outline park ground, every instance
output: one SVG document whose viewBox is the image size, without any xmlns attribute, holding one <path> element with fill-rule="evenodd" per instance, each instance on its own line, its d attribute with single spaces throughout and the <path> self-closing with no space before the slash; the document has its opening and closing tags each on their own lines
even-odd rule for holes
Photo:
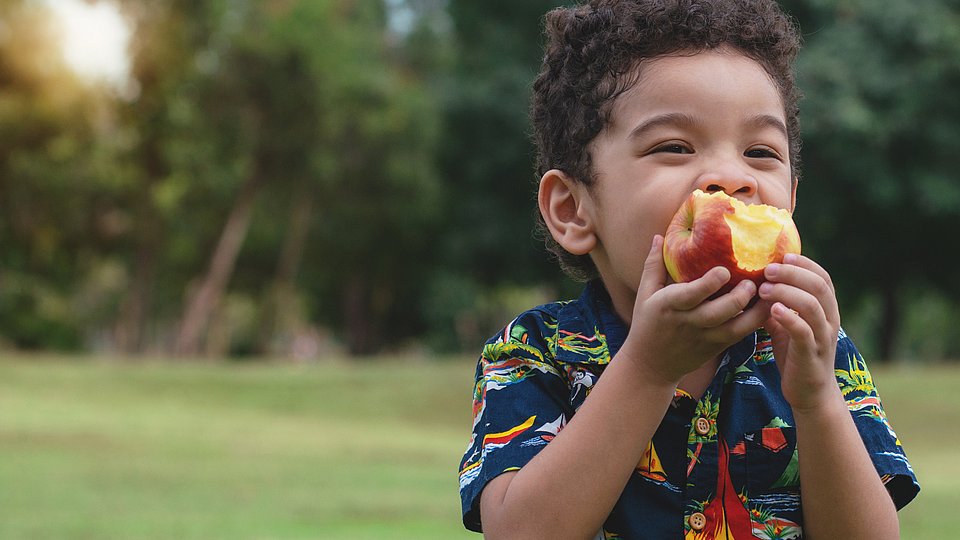
<svg viewBox="0 0 960 540">
<path fill-rule="evenodd" d="M 438 359 L 392 358 L 355 362 L 333 361 L 303 365 L 262 362 L 179 363 L 161 360 L 131 362 L 106 359 L 16 355 L 0 359 L 0 538 L 42 540 L 123 540 L 182 539 L 224 540 L 480 538 L 461 527 L 455 469 L 468 440 L 473 359 L 467 357 Z M 915 540 L 952 538 L 960 499 L 957 419 L 960 415 L 960 364 L 874 366 L 873 374 L 892 425 L 897 431 L 922 483 L 922 493 L 901 515 L 903 539 Z"/>
</svg>

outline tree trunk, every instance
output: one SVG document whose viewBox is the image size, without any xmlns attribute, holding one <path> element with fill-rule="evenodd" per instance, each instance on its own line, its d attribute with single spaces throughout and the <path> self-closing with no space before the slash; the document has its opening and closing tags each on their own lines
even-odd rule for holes
<svg viewBox="0 0 960 540">
<path fill-rule="evenodd" d="M 153 195 L 155 186 L 170 172 L 162 151 L 162 139 L 155 130 L 146 130 L 147 136 L 136 156 L 143 169 L 144 185 L 136 191 L 133 197 L 134 210 L 137 216 L 134 231 L 137 244 L 134 253 L 132 277 L 119 309 L 119 318 L 115 326 L 115 345 L 118 351 L 126 355 L 142 353 L 146 346 L 145 332 L 151 315 L 158 260 L 165 232 L 162 215 L 156 206 Z"/>
<path fill-rule="evenodd" d="M 370 317 L 369 300 L 370 294 L 368 280 L 358 274 L 354 274 L 345 285 L 343 293 L 343 311 L 346 339 L 349 353 L 353 356 L 362 356 L 372 354 L 375 348 Z"/>
<path fill-rule="evenodd" d="M 262 309 L 256 348 L 258 353 L 264 355 L 277 353 L 273 344 L 278 332 L 283 332 L 288 325 L 281 320 L 285 314 L 291 314 L 295 297 L 295 282 L 307 241 L 314 204 L 314 198 L 308 182 L 300 181 L 294 190 L 288 224 L 272 282 L 265 296 Z"/>
<path fill-rule="evenodd" d="M 894 284 L 890 284 L 882 291 L 882 310 L 878 343 L 879 360 L 884 362 L 891 361 L 895 353 L 902 319 L 902 308 L 898 293 L 899 288 Z"/>
<path fill-rule="evenodd" d="M 119 319 L 116 324 L 115 339 L 115 346 L 120 353 L 127 355 L 143 353 L 146 343 L 145 336 L 148 316 L 152 308 L 152 292 L 155 280 L 157 259 L 157 248 L 150 239 L 142 239 L 143 244 L 137 249 L 133 275 L 119 309 Z"/>
<path fill-rule="evenodd" d="M 261 182 L 259 172 L 255 170 L 243 184 L 227 219 L 220 237 L 211 257 L 208 270 L 194 294 L 190 295 L 182 320 L 175 349 L 176 356 L 195 356 L 200 352 L 202 335 L 206 329 L 211 315 L 218 305 L 234 270 L 237 257 L 249 230 L 253 207 L 259 193 Z"/>
</svg>

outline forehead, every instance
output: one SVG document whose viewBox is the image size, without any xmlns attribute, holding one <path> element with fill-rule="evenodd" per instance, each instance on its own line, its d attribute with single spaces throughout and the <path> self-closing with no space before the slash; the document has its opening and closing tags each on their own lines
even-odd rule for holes
<svg viewBox="0 0 960 540">
<path fill-rule="evenodd" d="M 785 109 L 783 99 L 773 79 L 758 62 L 731 48 L 724 47 L 700 52 L 683 53 L 661 56 L 641 62 L 632 74 L 637 82 L 615 99 L 610 110 L 609 128 L 619 127 L 629 129 L 639 120 L 638 116 L 681 112 L 693 116 L 718 119 L 737 113 L 751 116 L 764 115 L 775 117 L 785 121 Z"/>
</svg>

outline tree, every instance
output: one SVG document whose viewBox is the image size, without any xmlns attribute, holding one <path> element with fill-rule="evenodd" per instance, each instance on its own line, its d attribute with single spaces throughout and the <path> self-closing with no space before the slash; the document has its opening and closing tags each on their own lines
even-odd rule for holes
<svg viewBox="0 0 960 540">
<path fill-rule="evenodd" d="M 889 0 L 829 2 L 822 0 L 785 1 L 785 7 L 797 16 L 807 39 L 799 63 L 800 83 L 807 97 L 800 107 L 804 134 L 803 169 L 797 216 L 811 252 L 829 268 L 837 284 L 842 299 L 852 303 L 873 294 L 882 299 L 882 313 L 876 349 L 881 360 L 894 356 L 905 303 L 909 295 L 927 287 L 956 300 L 960 295 L 954 269 L 959 261 L 954 250 L 945 248 L 945 239 L 957 236 L 960 217 L 960 129 L 960 104 L 950 98 L 960 82 L 960 12 L 954 2 L 934 0 L 906 3 Z"/>
<path fill-rule="evenodd" d="M 472 348 L 503 323 L 508 315 L 494 306 L 502 297 L 530 296 L 520 291 L 546 285 L 570 294 L 578 287 L 563 278 L 557 264 L 546 254 L 541 241 L 534 237 L 535 211 L 534 149 L 531 140 L 528 113 L 532 83 L 539 68 L 542 52 L 543 14 L 564 2 L 556 0 L 491 1 L 450 0 L 448 4 L 452 42 L 452 65 L 441 82 L 439 95 L 443 108 L 443 143 L 437 160 L 444 184 L 443 219 L 445 227 L 437 242 L 437 261 L 431 279 L 429 318 L 432 344 L 443 349 Z"/>
<path fill-rule="evenodd" d="M 290 311 L 303 311 L 302 316 L 322 318 L 346 334 L 352 352 L 371 352 L 384 343 L 398 321 L 417 321 L 396 304 L 413 296 L 406 268 L 420 261 L 436 189 L 431 164 L 434 114 L 416 73 L 396 55 L 402 44 L 389 35 L 386 10 L 381 3 L 334 0 L 254 3 L 232 0 L 156 3 L 124 0 L 123 8 L 137 28 L 133 52 L 134 75 L 141 93 L 125 107 L 125 123 L 137 139 L 126 160 L 133 173 L 125 205 L 138 218 L 128 248 L 133 271 L 118 325 L 118 341 L 129 351 L 142 350 L 145 324 L 162 328 L 164 318 L 180 318 L 174 347 L 183 356 L 225 353 L 208 334 L 223 314 L 223 301 L 229 293 L 263 298 L 258 337 L 248 345 L 266 353 Z M 178 291 L 187 290 L 180 317 L 172 316 Z M 299 276 L 303 260 L 311 264 L 309 274 Z M 384 231 L 393 232 L 393 241 L 383 246 Z M 313 302 L 296 301 L 309 293 Z"/>
<path fill-rule="evenodd" d="M 105 105 L 94 90 L 81 82 L 63 62 L 49 13 L 43 5 L 22 1 L 0 2 L 0 247 L 0 334 L 13 345 L 30 348 L 50 347 L 72 349 L 82 346 L 84 329 L 73 316 L 75 287 L 97 263 L 96 246 L 109 241 L 97 214 L 86 211 L 99 205 L 110 188 L 102 175 L 110 172 L 109 145 L 98 143 L 97 121 Z"/>
<path fill-rule="evenodd" d="M 121 353 L 141 353 L 148 345 L 147 327 L 157 323 L 157 311 L 169 307 L 155 303 L 162 276 L 169 282 L 173 277 L 166 267 L 165 254 L 172 241 L 171 224 L 176 222 L 176 207 L 169 194 L 188 190 L 185 177 L 177 174 L 173 155 L 185 108 L 183 93 L 189 86 L 193 70 L 192 62 L 209 19 L 200 5 L 177 2 L 158 3 L 123 0 L 120 5 L 133 29 L 130 49 L 132 78 L 137 90 L 131 100 L 115 103 L 120 115 L 120 131 L 131 132 L 133 140 L 121 158 L 130 172 L 117 203 L 118 209 L 132 225 L 122 248 L 129 276 L 123 298 L 118 309 L 114 335 L 115 346 Z"/>
<path fill-rule="evenodd" d="M 437 107 L 425 90 L 424 72 L 418 70 L 418 62 L 429 60 L 406 48 L 406 39 L 412 35 L 428 41 L 434 38 L 422 33 L 391 33 L 384 12 L 375 28 L 383 40 L 365 39 L 361 30 L 346 28 L 343 37 L 353 55 L 330 92 L 337 113 L 326 116 L 324 160 L 327 173 L 319 195 L 322 219 L 314 221 L 314 242 L 306 258 L 308 288 L 319 301 L 313 309 L 318 320 L 342 330 L 349 351 L 355 354 L 370 354 L 422 331 L 423 278 L 435 244 L 434 234 L 440 206 L 438 178 L 433 164 L 438 138 Z"/>
</svg>

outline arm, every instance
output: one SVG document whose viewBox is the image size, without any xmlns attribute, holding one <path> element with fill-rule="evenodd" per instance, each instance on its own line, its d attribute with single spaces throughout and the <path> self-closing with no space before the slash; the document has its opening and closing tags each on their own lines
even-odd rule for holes
<svg viewBox="0 0 960 540">
<path fill-rule="evenodd" d="M 803 256 L 786 256 L 783 265 L 770 265 L 766 272 L 767 282 L 760 287 L 761 298 L 773 303 L 766 326 L 774 339 L 774 354 L 782 373 L 782 390 L 793 411 L 797 429 L 802 503 L 806 535 L 813 539 L 848 538 L 880 539 L 899 538 L 899 522 L 893 502 L 883 485 L 862 441 L 836 382 L 834 364 L 840 320 L 836 296 L 829 274 L 813 261 Z"/>
<path fill-rule="evenodd" d="M 755 293 L 755 286 L 748 281 L 718 299 L 706 300 L 731 277 L 726 269 L 714 269 L 698 281 L 667 286 L 662 257 L 662 238 L 657 237 L 648 256 L 639 288 L 629 336 L 577 413 L 555 439 L 519 471 L 506 473 L 492 480 L 482 492 L 480 506 L 486 538 L 590 538 L 598 532 L 615 504 L 669 406 L 679 380 L 758 327 L 767 316 L 766 304 L 743 310 Z"/>
<path fill-rule="evenodd" d="M 481 495 L 481 513 L 485 538 L 589 538 L 596 534 L 615 503 L 672 400 L 676 383 L 645 378 L 632 367 L 626 357 L 630 351 L 622 351 L 608 367 L 580 409 L 563 430 L 532 460 L 520 470 L 500 475 L 488 484 Z"/>
<path fill-rule="evenodd" d="M 797 430 L 800 479 L 805 531 L 813 540 L 835 538 L 892 539 L 899 538 L 899 521 L 893 501 L 886 490 L 866 450 L 847 407 L 838 391 L 836 399 L 814 411 L 794 411 Z"/>
</svg>

